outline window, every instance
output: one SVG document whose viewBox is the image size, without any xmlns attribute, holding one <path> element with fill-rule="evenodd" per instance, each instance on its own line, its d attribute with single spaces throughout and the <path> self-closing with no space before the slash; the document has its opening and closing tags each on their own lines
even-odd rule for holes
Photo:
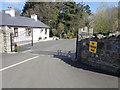
<svg viewBox="0 0 120 90">
<path fill-rule="evenodd" d="M 26 28 L 26 36 L 31 36 L 31 28 Z"/>
<path fill-rule="evenodd" d="M 11 29 L 11 27 L 8 28 Z"/>
<path fill-rule="evenodd" d="M 14 36 L 17 37 L 18 37 L 18 28 L 14 28 Z"/>
<path fill-rule="evenodd" d="M 41 29 L 40 32 L 41 34 L 43 31 L 43 29 Z"/>
</svg>

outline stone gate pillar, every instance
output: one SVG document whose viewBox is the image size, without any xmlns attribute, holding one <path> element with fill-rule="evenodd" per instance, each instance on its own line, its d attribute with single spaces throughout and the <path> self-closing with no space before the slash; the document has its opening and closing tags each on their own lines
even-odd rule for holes
<svg viewBox="0 0 120 90">
<path fill-rule="evenodd" d="M 3 51 L 6 52 L 11 52 L 11 48 L 10 37 L 10 29 L 6 26 L 4 27 L 3 28 L 3 38 L 4 42 Z"/>
</svg>

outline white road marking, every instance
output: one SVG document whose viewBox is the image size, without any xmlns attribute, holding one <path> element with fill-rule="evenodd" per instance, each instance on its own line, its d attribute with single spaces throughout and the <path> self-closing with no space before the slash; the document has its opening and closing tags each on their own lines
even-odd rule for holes
<svg viewBox="0 0 120 90">
<path fill-rule="evenodd" d="M 26 60 L 20 62 L 9 66 L 4 68 L 0 69 L 0 72 L 5 70 L 16 66 L 21 64 L 32 60 L 39 57 L 40 56 L 37 56 L 30 58 Z"/>
</svg>

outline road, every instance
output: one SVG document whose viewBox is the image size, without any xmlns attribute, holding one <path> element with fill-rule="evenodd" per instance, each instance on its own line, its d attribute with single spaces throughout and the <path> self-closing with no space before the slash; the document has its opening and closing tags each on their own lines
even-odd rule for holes
<svg viewBox="0 0 120 90">
<path fill-rule="evenodd" d="M 5 88 L 118 88 L 118 78 L 113 76 L 108 75 L 90 71 L 89 70 L 85 70 L 81 68 L 77 68 L 65 62 L 65 61 L 58 57 L 56 57 L 52 54 L 56 54 L 58 50 L 63 50 L 61 51 L 68 53 L 66 52 L 71 51 L 73 54 L 75 51 L 75 40 L 73 39 L 71 40 L 63 40 L 49 41 L 36 43 L 33 47 L 29 46 L 27 46 L 21 47 L 21 51 L 17 53 L 13 53 L 5 54 L 7 53 L 2 54 L 2 67 L 0 70 L 1 73 L 2 71 L 2 87 Z M 29 49 L 29 50 L 27 49 L 28 47 Z"/>
</svg>

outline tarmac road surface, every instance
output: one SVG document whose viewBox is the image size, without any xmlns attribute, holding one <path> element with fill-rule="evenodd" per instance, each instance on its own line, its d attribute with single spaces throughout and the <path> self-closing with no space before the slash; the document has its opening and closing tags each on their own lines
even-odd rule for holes
<svg viewBox="0 0 120 90">
<path fill-rule="evenodd" d="M 71 39 L 73 40 L 61 40 L 53 41 L 41 42 L 34 44 L 34 47 L 30 47 L 29 51 L 28 48 L 26 51 L 27 46 L 23 47 L 20 52 L 16 53 L 12 53 L 8 54 L 4 53 L 2 56 L 2 67 L 0 70 L 1 73 L 2 71 L 2 87 L 5 88 L 118 88 L 118 78 L 113 76 L 103 74 L 86 70 L 79 68 L 74 67 L 66 63 L 62 60 L 60 58 L 54 57 L 53 52 L 57 52 L 57 50 L 67 51 L 75 52 L 75 39 Z"/>
</svg>

